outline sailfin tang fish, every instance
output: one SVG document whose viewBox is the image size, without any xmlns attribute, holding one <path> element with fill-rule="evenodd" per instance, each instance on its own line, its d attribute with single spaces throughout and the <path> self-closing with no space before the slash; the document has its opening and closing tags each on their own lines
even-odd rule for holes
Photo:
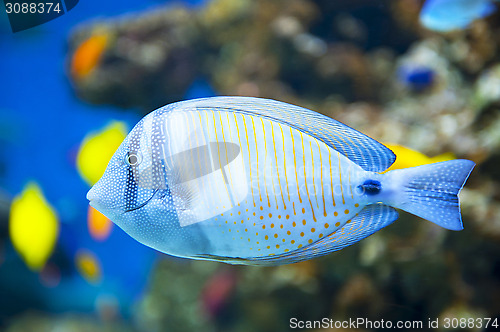
<svg viewBox="0 0 500 332">
<path fill-rule="evenodd" d="M 399 217 L 395 207 L 425 218 L 447 229 L 462 230 L 458 195 L 474 165 L 470 160 L 455 160 L 382 173 L 394 163 L 396 157 L 392 151 L 380 143 L 337 121 L 307 109 L 273 100 L 245 97 L 213 97 L 169 104 L 147 115 L 132 130 L 112 157 L 102 178 L 92 187 L 87 196 L 91 204 L 138 241 L 165 253 L 181 257 L 220 261 L 235 264 L 260 265 L 276 265 L 297 262 L 327 254 L 355 243 L 390 224 Z"/>
</svg>

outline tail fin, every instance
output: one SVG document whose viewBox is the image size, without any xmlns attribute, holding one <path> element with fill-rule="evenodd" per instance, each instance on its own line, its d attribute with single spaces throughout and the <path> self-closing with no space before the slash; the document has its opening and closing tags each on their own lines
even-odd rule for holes
<svg viewBox="0 0 500 332">
<path fill-rule="evenodd" d="M 462 230 L 463 228 L 460 211 L 459 199 L 458 195 L 474 166 L 474 162 L 467 160 L 453 160 L 404 169 L 394 170 L 387 173 L 392 189 L 393 197 L 391 200 L 391 205 L 428 220 L 444 228 L 452 230 Z"/>
</svg>

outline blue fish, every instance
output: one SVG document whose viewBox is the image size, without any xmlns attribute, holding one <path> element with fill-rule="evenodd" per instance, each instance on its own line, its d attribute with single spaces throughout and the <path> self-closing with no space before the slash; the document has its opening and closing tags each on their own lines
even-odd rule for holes
<svg viewBox="0 0 500 332">
<path fill-rule="evenodd" d="M 188 258 L 221 261 L 233 264 L 262 265 L 276 265 L 297 262 L 330 253 L 355 243 L 390 224 L 398 218 L 397 207 L 431 221 L 447 229 L 462 230 L 458 194 L 475 164 L 468 160 L 453 160 L 380 174 L 396 160 L 393 152 L 380 143 L 337 121 L 307 109 L 273 100 L 245 97 L 212 97 L 169 104 L 149 114 L 136 125 L 113 156 L 102 178 L 92 187 L 87 196 L 91 204 L 139 242 L 168 254 Z"/>
<path fill-rule="evenodd" d="M 472 21 L 488 16 L 496 10 L 496 7 L 492 0 L 427 0 L 421 10 L 419 18 L 422 25 L 428 29 L 440 32 L 447 32 L 455 30 L 459 30 L 467 28 Z"/>
</svg>

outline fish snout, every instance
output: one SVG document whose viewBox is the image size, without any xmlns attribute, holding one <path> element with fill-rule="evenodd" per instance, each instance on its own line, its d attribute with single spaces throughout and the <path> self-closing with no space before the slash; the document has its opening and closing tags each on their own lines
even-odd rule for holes
<svg viewBox="0 0 500 332">
<path fill-rule="evenodd" d="M 92 203 L 92 201 L 96 199 L 96 195 L 94 187 L 90 187 L 92 188 L 87 192 L 86 196 L 87 200 L 89 200 L 90 203 Z"/>
<path fill-rule="evenodd" d="M 87 193 L 86 197 L 89 201 L 89 205 L 95 209 L 98 210 L 102 210 L 103 205 L 101 201 L 101 203 L 99 203 L 99 196 L 96 189 L 95 190 L 95 186 L 93 186 Z"/>
<path fill-rule="evenodd" d="M 119 210 L 122 206 L 113 193 L 113 191 L 109 189 L 109 186 L 105 185 L 99 180 L 87 193 L 86 197 L 89 201 L 90 206 L 94 208 L 104 214 L 114 211 Z"/>
</svg>

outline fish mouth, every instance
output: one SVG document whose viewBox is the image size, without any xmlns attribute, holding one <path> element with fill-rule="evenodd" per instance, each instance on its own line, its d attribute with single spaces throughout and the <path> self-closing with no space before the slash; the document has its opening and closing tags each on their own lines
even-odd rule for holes
<svg viewBox="0 0 500 332">
<path fill-rule="evenodd" d="M 86 196 L 87 200 L 89 200 L 90 204 L 94 198 L 95 200 L 95 191 L 93 186 L 87 193 Z"/>
<path fill-rule="evenodd" d="M 92 187 L 88 192 L 86 196 L 87 200 L 89 201 L 89 205 L 93 208 L 98 210 L 98 207 L 96 203 L 98 201 L 95 192 L 94 187 Z"/>
<path fill-rule="evenodd" d="M 151 197 L 141 204 L 136 207 L 126 210 L 125 209 L 125 213 L 131 212 L 139 209 L 143 207 L 148 203 L 151 201 L 151 200 L 155 195 L 158 191 L 160 189 L 155 189 L 151 196 Z"/>
<path fill-rule="evenodd" d="M 112 205 L 107 202 L 103 201 L 96 192 L 95 187 L 94 185 L 87 193 L 86 197 L 89 202 L 89 205 L 93 208 L 99 211 L 104 214 L 104 211 L 116 211 L 124 208 L 126 206 L 118 205 Z"/>
</svg>

